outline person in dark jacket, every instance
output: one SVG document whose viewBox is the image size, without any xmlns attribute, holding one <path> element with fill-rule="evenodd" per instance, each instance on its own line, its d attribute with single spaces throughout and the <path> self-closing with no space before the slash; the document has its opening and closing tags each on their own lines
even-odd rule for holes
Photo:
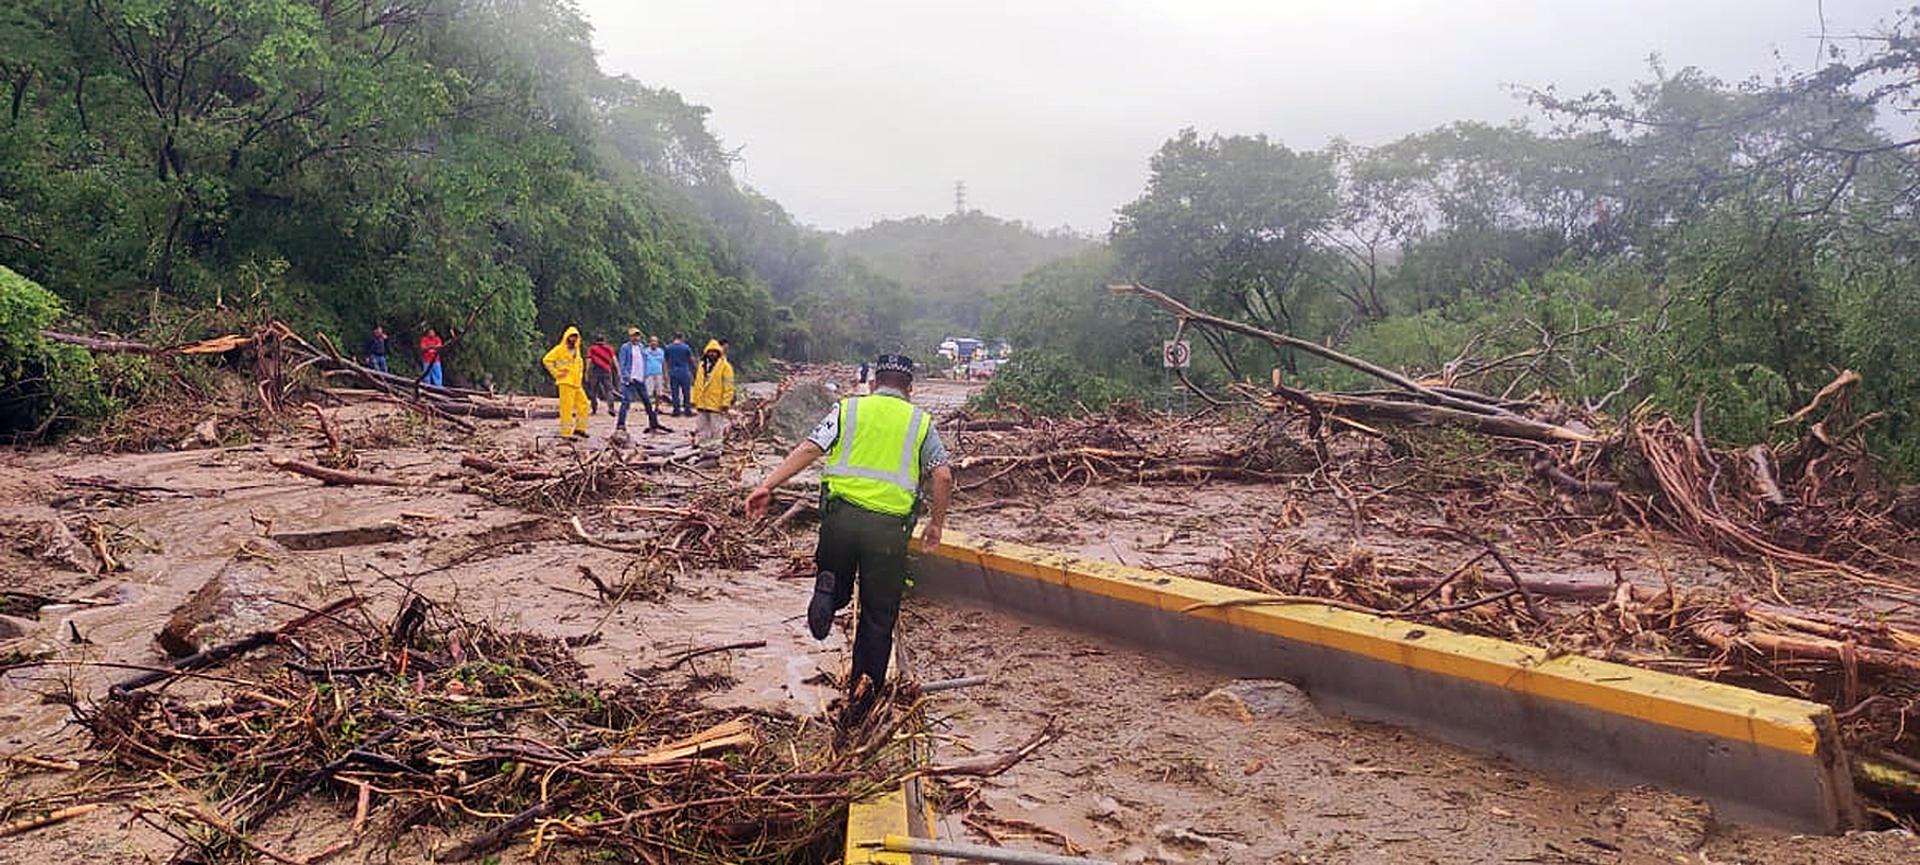
<svg viewBox="0 0 1920 865">
<path fill-rule="evenodd" d="M 680 417 L 692 416 L 694 412 L 691 399 L 691 393 L 694 381 L 694 351 L 687 343 L 683 333 L 676 333 L 673 340 L 664 350 L 667 367 L 672 409 L 671 416 Z"/>
<path fill-rule="evenodd" d="M 379 325 L 375 325 L 365 347 L 366 365 L 370 368 L 384 373 L 389 372 L 388 360 L 389 346 L 389 338 L 383 327 Z"/>
</svg>

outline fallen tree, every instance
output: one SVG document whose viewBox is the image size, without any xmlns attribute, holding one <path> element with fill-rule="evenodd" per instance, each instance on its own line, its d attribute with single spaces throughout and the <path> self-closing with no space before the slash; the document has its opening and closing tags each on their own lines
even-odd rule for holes
<svg viewBox="0 0 1920 865">
<path fill-rule="evenodd" d="M 1432 388 L 1406 375 L 1323 345 L 1201 312 L 1157 290 L 1138 283 L 1109 285 L 1112 294 L 1142 296 L 1171 313 L 1178 322 L 1179 334 L 1192 324 L 1266 341 L 1277 347 L 1303 351 L 1363 373 L 1391 385 L 1406 396 L 1402 399 L 1361 395 L 1302 392 L 1324 411 L 1344 410 L 1349 414 L 1424 423 L 1457 425 L 1488 434 L 1552 442 L 1595 442 L 1592 434 L 1521 415 L 1508 408 L 1511 401 L 1454 387 Z"/>
<path fill-rule="evenodd" d="M 556 411 L 502 403 L 501 395 L 491 391 L 435 385 L 366 367 L 342 355 L 323 334 L 308 342 L 279 321 L 272 321 L 248 334 L 229 334 L 195 342 L 170 345 L 160 345 L 125 339 L 86 336 L 48 330 L 41 333 L 48 340 L 78 346 L 97 353 L 128 354 L 152 357 L 221 355 L 244 350 L 251 356 L 240 362 L 251 366 L 262 403 L 270 412 L 286 405 L 293 390 L 301 385 L 294 374 L 307 369 L 317 370 L 323 378 L 347 378 L 366 389 L 366 396 L 393 402 L 433 420 L 467 432 L 477 429 L 467 418 L 518 420 L 558 416 Z M 316 390 L 337 400 L 356 396 L 337 388 L 317 383 Z"/>
</svg>

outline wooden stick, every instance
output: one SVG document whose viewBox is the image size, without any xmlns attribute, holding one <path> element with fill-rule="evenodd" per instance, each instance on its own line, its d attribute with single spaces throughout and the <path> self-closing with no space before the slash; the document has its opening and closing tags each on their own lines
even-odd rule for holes
<svg viewBox="0 0 1920 865">
<path fill-rule="evenodd" d="M 160 346 L 135 341 L 102 339 L 47 330 L 40 334 L 45 338 L 54 342 L 79 346 L 96 353 L 135 354 L 155 356 L 170 354 L 218 354 L 254 343 L 254 338 L 231 334 L 200 341 L 169 346 Z"/>
<path fill-rule="evenodd" d="M 273 467 L 286 471 L 320 480 L 326 485 L 351 486 L 355 485 L 410 486 L 408 482 L 372 474 L 331 469 L 296 460 L 275 458 L 268 461 Z"/>
<path fill-rule="evenodd" d="M 546 817 L 562 806 L 573 793 L 572 788 L 568 788 L 527 808 L 501 824 L 449 850 L 440 857 L 443 861 L 454 862 L 464 861 L 494 850 L 505 844 L 510 837 L 539 819 Z"/>
<path fill-rule="evenodd" d="M 938 766 L 931 766 L 917 772 L 918 776 L 937 777 L 967 776 L 972 777 L 993 777 L 1003 773 L 1058 736 L 1060 730 L 1050 718 L 1046 725 L 1025 743 L 1014 750 L 997 756 L 979 758 Z"/>
<path fill-rule="evenodd" d="M 967 688 L 987 684 L 989 680 L 987 676 L 981 675 L 975 675 L 934 681 L 921 684 L 918 689 L 923 693 L 930 693 Z"/>
<path fill-rule="evenodd" d="M 726 651 L 761 648 L 767 645 L 765 640 L 752 640 L 702 648 L 683 653 L 675 657 L 671 662 L 654 668 L 655 672 L 667 672 L 694 658 Z"/>
<path fill-rule="evenodd" d="M 283 865 L 307 865 L 306 861 L 293 859 L 275 852 L 246 837 L 241 831 L 197 804 L 191 804 L 178 807 L 169 812 L 176 819 L 182 816 L 190 817 L 214 829 L 249 850 Z"/>
<path fill-rule="evenodd" d="M 1744 455 L 1763 500 L 1771 510 L 1785 509 L 1788 505 L 1788 500 L 1778 484 L 1772 466 L 1771 451 L 1766 444 L 1756 444 L 1747 449 Z"/>
<path fill-rule="evenodd" d="M 170 668 L 146 672 L 115 684 L 108 690 L 115 695 L 120 695 L 171 678 L 179 673 L 213 665 L 277 641 L 282 637 L 322 619 L 363 604 L 365 597 L 355 595 L 340 599 L 320 609 L 303 615 L 272 631 L 258 632 L 175 661 Z"/>
<path fill-rule="evenodd" d="M 874 847 L 893 853 L 911 854 L 915 856 L 928 855 L 950 859 L 994 863 L 1002 865 L 1115 865 L 1111 861 L 954 842 L 937 841 L 893 834 L 887 834 L 877 842 L 860 842 L 863 846 Z"/>
<path fill-rule="evenodd" d="M 1576 478 L 1554 463 L 1550 457 L 1543 454 L 1536 456 L 1530 467 L 1535 475 L 1541 477 L 1562 488 L 1578 494 L 1612 496 L 1618 492 L 1619 483 L 1611 481 L 1586 481 Z"/>
<path fill-rule="evenodd" d="M 77 771 L 81 766 L 77 761 L 52 759 L 30 754 L 16 754 L 0 757 L 0 761 L 11 763 L 24 766 L 55 771 Z"/>
<path fill-rule="evenodd" d="M 1510 413 L 1491 415 L 1446 405 L 1431 405 L 1394 399 L 1316 392 L 1310 395 L 1324 407 L 1342 409 L 1365 416 L 1432 425 L 1456 424 L 1486 434 L 1550 442 L 1593 442 L 1598 440 L 1593 436 Z"/>
<path fill-rule="evenodd" d="M 573 535 L 582 542 L 590 546 L 615 552 L 634 554 L 645 554 L 655 551 L 645 545 L 622 544 L 599 540 L 588 534 L 578 516 L 573 516 L 569 522 Z"/>
<path fill-rule="evenodd" d="M 43 815 L 18 819 L 0 826 L 0 837 L 8 837 L 48 826 L 91 813 L 103 807 L 103 803 L 88 803 L 59 809 Z"/>
</svg>

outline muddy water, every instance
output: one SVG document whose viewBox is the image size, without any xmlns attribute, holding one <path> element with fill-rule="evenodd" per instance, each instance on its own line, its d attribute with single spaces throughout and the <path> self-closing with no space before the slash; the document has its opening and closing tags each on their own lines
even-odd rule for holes
<svg viewBox="0 0 1920 865">
<path fill-rule="evenodd" d="M 1613 790 L 1540 774 L 1387 727 L 1309 713 L 1304 720 L 1239 715 L 1206 697 L 1231 681 L 1087 637 L 984 610 L 916 603 L 909 607 L 906 635 L 923 679 L 987 674 L 991 684 L 934 696 L 938 761 L 1011 750 L 1053 719 L 1065 727 L 1064 735 L 1002 776 L 958 786 L 980 820 L 949 812 L 940 823 L 943 836 L 1057 852 L 1062 846 L 992 820 L 1011 817 L 1053 829 L 1090 854 L 1122 862 L 1267 863 L 1493 862 L 1906 863 L 1920 861 L 1920 843 L 1900 833 L 1870 833 L 1838 838 L 1807 838 L 1715 825 L 1705 804 L 1649 790 Z"/>
</svg>

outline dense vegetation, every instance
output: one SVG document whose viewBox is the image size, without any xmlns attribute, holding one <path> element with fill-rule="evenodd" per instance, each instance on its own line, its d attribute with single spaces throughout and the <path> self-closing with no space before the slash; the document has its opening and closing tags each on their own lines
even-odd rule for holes
<svg viewBox="0 0 1920 865">
<path fill-rule="evenodd" d="M 1204 309 L 1331 344 L 1410 371 L 1618 409 L 1644 401 L 1685 414 L 1700 400 L 1709 432 L 1727 439 L 1759 439 L 1843 368 L 1863 374 L 1857 406 L 1881 451 L 1906 473 L 1920 471 L 1920 215 L 1919 48 L 1913 12 L 1863 49 L 1798 78 L 1729 84 L 1690 70 L 1662 71 L 1626 94 L 1530 94 L 1552 128 L 1458 123 L 1381 145 L 1296 150 L 1262 136 L 1179 133 L 1154 154 L 1146 190 L 1123 209 L 1104 246 L 975 213 L 889 221 L 840 236 L 809 229 L 731 176 L 732 155 L 707 125 L 706 110 L 665 89 L 600 71 L 585 20 L 568 0 L 20 0 L 0 6 L 0 255 L 11 271 L 5 282 L 9 428 L 41 429 L 50 414 L 83 419 L 113 404 L 82 374 L 58 385 L 29 367 L 68 359 L 31 336 L 48 321 L 175 342 L 270 314 L 353 347 L 375 322 L 406 346 L 427 326 L 467 331 L 447 358 L 453 379 L 535 384 L 540 347 L 566 324 L 729 335 L 739 354 L 839 360 L 901 347 L 924 353 L 944 333 L 979 328 L 1011 339 L 1030 359 L 1008 382 L 1073 381 L 1049 402 L 1067 409 L 1161 382 L 1156 346 L 1171 330 L 1140 304 L 1106 297 L 1104 283 L 1138 278 Z M 1342 370 L 1252 343 L 1220 338 L 1200 345 L 1197 379 L 1264 378 L 1272 366 L 1311 386 L 1352 385 Z"/>
<path fill-rule="evenodd" d="M 876 272 L 912 289 L 922 333 L 915 343 L 931 344 L 951 333 L 970 333 L 981 325 L 991 294 L 1019 282 L 1025 274 L 1044 264 L 1076 254 L 1094 245 L 1091 240 L 1065 231 L 1039 232 L 1028 226 L 973 210 L 936 219 L 925 217 L 882 221 L 835 238 L 834 247 L 868 264 Z"/>
<path fill-rule="evenodd" d="M 755 239 L 754 267 L 768 278 L 776 301 L 775 316 L 780 323 L 778 351 L 795 360 L 847 361 L 885 351 L 903 350 L 925 356 L 946 336 L 971 333 L 980 327 L 992 297 L 1038 266 L 1093 246 L 1093 241 L 1064 232 L 1039 232 L 1028 226 L 973 211 L 936 218 L 885 220 L 840 235 L 797 227 L 771 207 L 767 217 L 746 233 Z"/>
<path fill-rule="evenodd" d="M 356 346 L 373 323 L 384 323 L 402 346 L 428 327 L 470 329 L 447 359 L 451 376 L 519 384 L 533 380 L 540 347 L 569 322 L 597 331 L 633 325 L 728 335 L 744 354 L 761 350 L 776 337 L 772 298 L 750 259 L 749 216 L 784 221 L 776 207 L 734 186 L 727 153 L 705 126 L 705 112 L 672 92 L 599 72 L 584 19 L 565 0 L 330 0 L 21 0 L 0 8 L 0 108 L 0 255 L 96 327 L 168 338 L 201 328 L 216 308 L 258 309 Z"/>
<path fill-rule="evenodd" d="M 90 355 L 78 347 L 51 343 L 41 336 L 41 331 L 55 322 L 63 311 L 59 300 L 46 289 L 0 265 L 0 435 L 35 435 L 59 425 L 100 417 L 114 409 L 114 403 L 105 394 Z"/>
<path fill-rule="evenodd" d="M 1462 122 L 1370 148 L 1338 142 L 1320 151 L 1297 151 L 1262 136 L 1178 134 L 1155 153 L 1146 191 L 1121 211 L 1105 251 L 1038 270 L 1000 300 L 991 328 L 1024 344 L 1052 346 L 1088 373 L 1141 386 L 1160 382 L 1155 352 L 1172 325 L 1100 290 L 1107 281 L 1136 278 L 1207 311 L 1331 344 L 1387 365 L 1516 394 L 1547 393 L 1576 404 L 1623 409 L 1645 400 L 1685 417 L 1700 399 L 1707 432 L 1724 439 L 1755 442 L 1775 434 L 1775 423 L 1847 368 L 1865 376 L 1855 402 L 1878 449 L 1903 474 L 1920 472 L 1920 144 L 1912 125 L 1920 106 L 1920 9 L 1867 51 L 1791 81 L 1729 85 L 1693 70 L 1663 71 L 1627 93 L 1566 98 L 1541 90 L 1530 98 L 1555 124 L 1550 131 Z M 1197 375 L 1264 379 L 1270 366 L 1312 386 L 1358 385 L 1345 370 L 1248 342 L 1196 342 Z"/>
</svg>

